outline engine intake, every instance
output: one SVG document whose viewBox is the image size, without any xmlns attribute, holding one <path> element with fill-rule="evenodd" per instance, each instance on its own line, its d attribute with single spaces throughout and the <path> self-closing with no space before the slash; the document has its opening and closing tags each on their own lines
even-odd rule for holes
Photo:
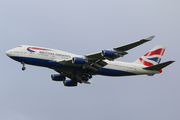
<svg viewBox="0 0 180 120">
<path fill-rule="evenodd" d="M 88 62 L 88 60 L 83 58 L 75 57 L 73 57 L 72 62 L 74 64 L 84 64 Z"/>
<path fill-rule="evenodd" d="M 52 80 L 55 81 L 65 81 L 65 76 L 61 76 L 60 74 L 52 74 L 51 77 Z"/>
<path fill-rule="evenodd" d="M 63 81 L 64 86 L 73 87 L 73 86 L 77 86 L 77 81 L 71 80 L 67 80 Z"/>
</svg>

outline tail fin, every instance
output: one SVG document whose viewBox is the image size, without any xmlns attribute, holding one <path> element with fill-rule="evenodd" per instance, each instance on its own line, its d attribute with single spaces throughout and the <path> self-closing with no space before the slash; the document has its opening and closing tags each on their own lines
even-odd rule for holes
<svg viewBox="0 0 180 120">
<path fill-rule="evenodd" d="M 141 64 L 147 66 L 151 66 L 159 64 L 164 53 L 166 47 L 164 46 L 159 45 L 155 47 L 143 56 L 139 58 L 139 59 L 134 62 L 134 63 L 139 64 Z"/>
</svg>

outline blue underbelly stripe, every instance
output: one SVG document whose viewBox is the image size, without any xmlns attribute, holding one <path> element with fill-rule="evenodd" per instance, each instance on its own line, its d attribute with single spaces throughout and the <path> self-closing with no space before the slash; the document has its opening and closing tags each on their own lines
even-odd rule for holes
<svg viewBox="0 0 180 120">
<path fill-rule="evenodd" d="M 81 69 L 79 67 L 71 66 L 64 65 L 60 64 L 55 61 L 51 60 L 48 60 L 36 58 L 22 57 L 10 57 L 13 59 L 20 62 L 25 62 L 23 63 L 28 64 L 38 66 L 52 68 L 53 69 L 58 68 L 62 68 L 77 69 Z"/>
<path fill-rule="evenodd" d="M 111 76 L 123 76 L 136 75 L 135 73 L 128 72 L 124 71 L 111 69 L 106 68 L 102 68 L 98 70 L 97 73 L 102 75 Z"/>
<path fill-rule="evenodd" d="M 66 69 L 77 70 L 81 70 L 81 67 L 69 66 L 60 64 L 55 61 L 51 60 L 40 59 L 36 58 L 22 57 L 17 57 L 13 56 L 15 57 L 10 57 L 13 59 L 20 62 L 24 62 L 26 64 L 34 65 L 38 66 L 47 67 L 53 69 Z M 94 73 L 97 74 L 109 76 L 122 76 L 135 75 L 137 74 L 129 72 L 117 70 L 105 68 L 102 68 L 100 69 L 96 72 Z"/>
</svg>

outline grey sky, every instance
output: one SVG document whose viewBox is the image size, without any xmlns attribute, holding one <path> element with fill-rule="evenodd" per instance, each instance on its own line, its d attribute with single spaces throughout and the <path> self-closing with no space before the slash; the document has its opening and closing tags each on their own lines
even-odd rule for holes
<svg viewBox="0 0 180 120">
<path fill-rule="evenodd" d="M 57 120 L 61 119 L 70 120 L 91 120 L 96 119 L 111 120 L 157 120 L 161 119 L 166 120 L 180 120 L 180 80 L 179 70 L 178 67 L 180 58 L 178 54 L 180 50 L 179 44 L 180 26 L 180 10 L 179 6 L 180 2 L 177 0 L 120 0 L 57 0 L 5 0 L 0 2 L 0 27 L 1 53 L 0 71 L 1 75 L 0 84 L 0 119 L 5 120 Z M 170 60 L 176 60 L 176 62 L 164 69 L 162 74 L 152 76 L 112 77 L 94 76 L 92 85 L 81 84 L 73 88 L 64 87 L 62 82 L 55 82 L 51 81 L 50 74 L 57 73 L 50 69 L 26 65 L 27 69 L 23 73 L 21 70 L 21 64 L 12 60 L 5 55 L 6 51 L 19 45 L 24 44 L 53 48 L 82 55 L 87 54 L 122 45 L 144 38 L 153 35 L 157 36 L 152 41 L 129 51 L 129 54 L 117 60 L 123 61 L 132 62 L 157 45 L 163 45 L 167 46 L 162 62 Z"/>
</svg>

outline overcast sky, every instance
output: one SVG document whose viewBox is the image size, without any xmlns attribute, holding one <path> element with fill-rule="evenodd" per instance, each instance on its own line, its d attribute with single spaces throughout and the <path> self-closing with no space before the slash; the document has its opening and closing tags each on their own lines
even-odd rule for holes
<svg viewBox="0 0 180 120">
<path fill-rule="evenodd" d="M 0 0 L 0 33 L 1 49 L 0 72 L 1 76 L 0 83 L 0 119 L 3 120 L 111 120 L 180 120 L 180 76 L 179 72 L 180 30 L 180 0 Z M 164 69 L 162 73 L 154 76 L 146 76 L 116 77 L 94 76 L 92 85 L 80 84 L 76 87 L 71 88 L 63 86 L 62 82 L 55 82 L 51 80 L 50 75 L 57 72 L 52 70 L 45 68 L 26 65 L 26 70 L 22 72 L 20 63 L 14 61 L 5 55 L 6 51 L 20 45 L 32 45 L 52 48 L 83 55 L 119 46 L 151 36 L 152 35 L 156 36 L 153 40 L 129 51 L 129 54 L 116 60 L 128 62 L 133 62 L 141 56 L 157 45 L 163 45 L 167 46 L 162 62 L 170 60 L 175 60 L 176 62 Z"/>
</svg>

